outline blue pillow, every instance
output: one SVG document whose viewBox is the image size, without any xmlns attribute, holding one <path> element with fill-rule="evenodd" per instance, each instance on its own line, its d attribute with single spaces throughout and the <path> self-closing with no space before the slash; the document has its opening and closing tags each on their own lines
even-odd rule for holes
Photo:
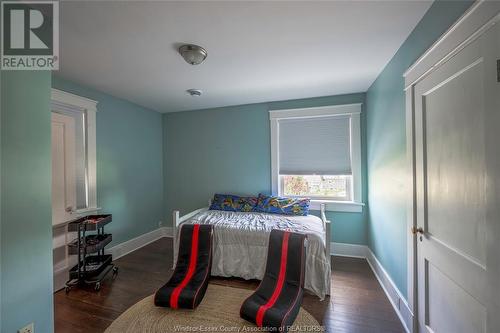
<svg viewBox="0 0 500 333">
<path fill-rule="evenodd" d="M 280 214 L 287 215 L 307 216 L 309 211 L 310 202 L 310 198 L 293 198 L 273 196 L 268 196 L 261 194 L 259 194 L 257 205 L 255 211 L 266 213 Z"/>
<path fill-rule="evenodd" d="M 215 194 L 212 201 L 211 205 L 209 209 L 212 210 L 235 211 L 236 212 L 250 212 L 254 211 L 257 203 L 257 197 L 242 197 L 234 195 L 224 194 Z"/>
</svg>

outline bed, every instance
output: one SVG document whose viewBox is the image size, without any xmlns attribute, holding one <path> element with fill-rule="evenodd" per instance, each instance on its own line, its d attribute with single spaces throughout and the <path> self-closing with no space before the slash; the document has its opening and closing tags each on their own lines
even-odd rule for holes
<svg viewBox="0 0 500 333">
<path fill-rule="evenodd" d="M 316 295 L 322 300 L 330 293 L 330 280 L 331 276 L 330 261 L 330 221 L 326 220 L 324 204 L 321 208 L 321 218 L 310 214 L 306 216 L 291 216 L 252 212 L 234 212 L 214 210 L 209 210 L 208 207 L 199 209 L 183 216 L 177 211 L 173 211 L 174 229 L 174 255 L 173 262 L 175 266 L 177 254 L 179 228 L 185 223 L 214 224 L 214 250 L 211 274 L 215 276 L 230 277 L 239 277 L 245 279 L 262 279 L 265 268 L 269 235 L 272 229 L 288 230 L 307 234 L 306 269 L 304 286 L 306 290 Z"/>
</svg>

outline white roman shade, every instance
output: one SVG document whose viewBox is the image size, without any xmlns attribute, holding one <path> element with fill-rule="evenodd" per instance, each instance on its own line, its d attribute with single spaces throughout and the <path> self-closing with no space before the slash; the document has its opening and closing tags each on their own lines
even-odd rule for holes
<svg viewBox="0 0 500 333">
<path fill-rule="evenodd" d="M 305 118 L 279 119 L 278 124 L 279 152 L 278 156 L 279 164 L 279 174 L 284 175 L 310 175 L 314 174 L 323 175 L 352 175 L 351 164 L 350 115 L 333 116 Z"/>
</svg>

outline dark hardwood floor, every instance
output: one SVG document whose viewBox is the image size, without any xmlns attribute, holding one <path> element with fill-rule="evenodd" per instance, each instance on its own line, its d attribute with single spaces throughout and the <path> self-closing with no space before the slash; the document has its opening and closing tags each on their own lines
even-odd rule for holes
<svg viewBox="0 0 500 333">
<path fill-rule="evenodd" d="M 172 264 L 171 253 L 172 243 L 171 239 L 163 238 L 115 261 L 120 270 L 119 274 L 114 281 L 110 277 L 105 280 L 100 291 L 96 292 L 92 289 L 73 289 L 68 295 L 62 290 L 54 294 L 55 312 L 55 333 L 76 332 L 103 332 L 119 315 L 136 302 L 153 293 L 168 280 L 172 272 L 171 268 Z M 366 261 L 362 259 L 339 257 L 332 257 L 332 296 L 321 302 L 316 296 L 305 295 L 302 306 L 331 332 L 404 332 L 403 327 Z M 211 283 L 251 289 L 256 288 L 258 282 L 239 279 L 211 278 Z"/>
</svg>

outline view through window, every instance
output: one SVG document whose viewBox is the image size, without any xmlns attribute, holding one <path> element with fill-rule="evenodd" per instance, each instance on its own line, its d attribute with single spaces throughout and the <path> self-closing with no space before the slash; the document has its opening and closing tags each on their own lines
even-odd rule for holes
<svg viewBox="0 0 500 333">
<path fill-rule="evenodd" d="M 286 196 L 304 196 L 313 198 L 317 198 L 333 200 L 350 201 L 352 200 L 351 189 L 352 179 L 352 175 L 281 175 L 281 182 L 282 189 L 281 193 Z"/>
</svg>

